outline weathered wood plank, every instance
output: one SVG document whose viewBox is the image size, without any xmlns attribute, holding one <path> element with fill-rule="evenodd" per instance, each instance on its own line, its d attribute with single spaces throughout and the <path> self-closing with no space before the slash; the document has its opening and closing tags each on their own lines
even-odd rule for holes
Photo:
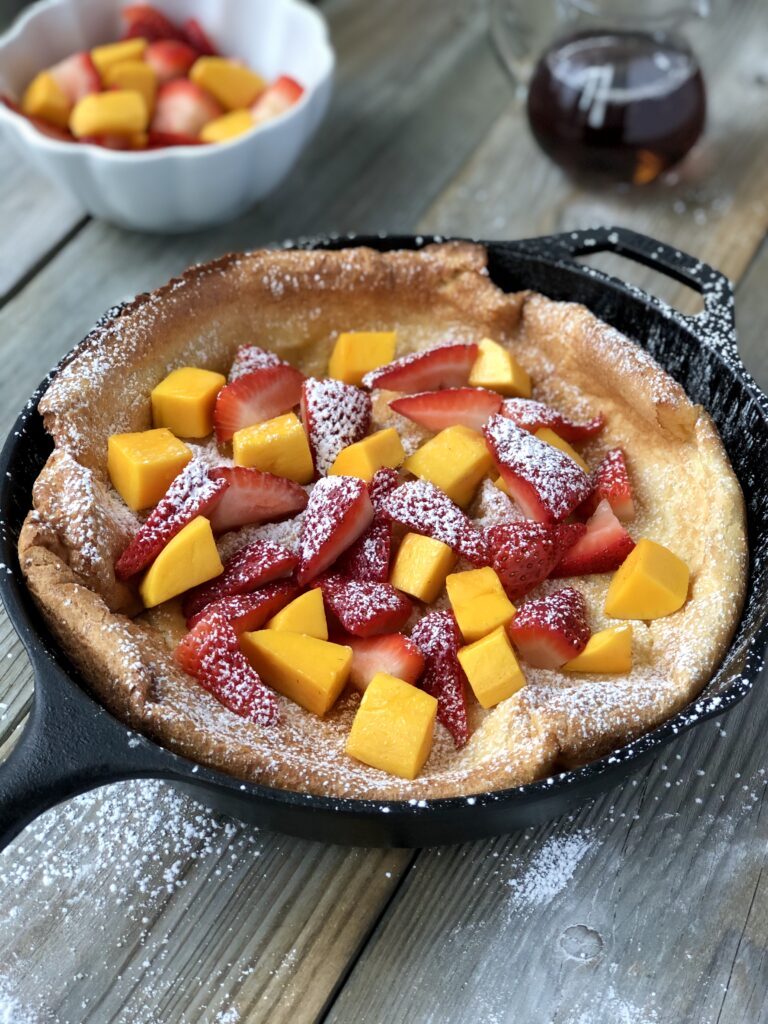
<svg viewBox="0 0 768 1024">
<path fill-rule="evenodd" d="M 404 851 L 357 851 L 272 836 L 219 817 L 164 783 L 125 783 L 80 797 L 44 816 L 0 860 L 3 912 L 1 921 L 0 1018 L 4 990 L 41 1020 L 67 1024 L 137 1024 L 141 1022 L 314 1021 L 337 980 L 373 922 L 365 908 L 385 903 L 413 855 Z"/>
<path fill-rule="evenodd" d="M 727 1024 L 768 1019 L 764 980 L 768 966 L 768 932 L 763 871 L 768 830 L 765 802 L 768 780 L 762 751 L 766 719 L 760 712 L 760 687 L 744 705 L 717 725 L 705 724 L 691 738 L 676 742 L 651 770 L 575 816 L 505 839 L 421 853 L 326 1020 L 332 1024 L 418 1021 L 422 1024 L 473 1019 L 495 1023 L 524 1021 L 579 1024 L 631 1021 L 635 1024 L 676 1024 L 681 1021 Z"/>
</svg>

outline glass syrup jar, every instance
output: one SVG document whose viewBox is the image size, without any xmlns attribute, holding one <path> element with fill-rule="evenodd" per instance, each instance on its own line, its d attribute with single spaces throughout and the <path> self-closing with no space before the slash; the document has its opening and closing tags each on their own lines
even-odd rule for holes
<svg viewBox="0 0 768 1024">
<path fill-rule="evenodd" d="M 577 177 L 647 184 L 685 157 L 705 129 L 706 91 L 700 64 L 682 28 L 693 21 L 703 21 L 709 14 L 707 0 L 676 3 L 657 0 L 491 0 L 491 34 L 504 63 L 518 84 L 527 83 L 526 109 L 531 130 L 540 148 L 566 171 Z M 531 51 L 540 53 L 531 61 Z"/>
</svg>

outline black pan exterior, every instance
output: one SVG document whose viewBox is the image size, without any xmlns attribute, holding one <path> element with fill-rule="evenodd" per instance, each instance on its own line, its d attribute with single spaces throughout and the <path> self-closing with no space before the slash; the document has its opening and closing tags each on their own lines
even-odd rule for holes
<svg viewBox="0 0 768 1024">
<path fill-rule="evenodd" d="M 16 552 L 19 531 L 31 503 L 31 488 L 52 447 L 36 408 L 47 379 L 22 412 L 0 456 L 0 558 L 10 570 L 0 575 L 0 595 L 33 663 L 36 686 L 31 718 L 10 760 L 0 768 L 0 846 L 11 840 L 32 817 L 68 796 L 105 783 L 135 777 L 167 778 L 213 808 L 264 828 L 326 842 L 383 846 L 426 846 L 502 834 L 548 820 L 617 784 L 682 732 L 726 710 L 744 697 L 761 672 L 768 635 L 768 492 L 765 467 L 768 462 L 768 402 L 746 372 L 737 355 L 734 341 L 732 292 L 727 281 L 710 268 L 666 246 L 623 229 L 604 228 L 518 242 L 487 242 L 490 276 L 505 291 L 533 288 L 551 297 L 579 301 L 647 349 L 714 418 L 743 489 L 747 504 L 751 562 L 746 604 L 737 634 L 720 668 L 696 701 L 653 731 L 597 762 L 523 787 L 482 795 L 419 802 L 338 800 L 261 787 L 194 764 L 129 731 L 89 696 L 86 684 L 56 646 L 23 583 Z M 574 256 L 610 249 L 658 269 L 702 292 L 706 311 L 697 317 L 684 316 L 638 289 L 575 262 Z M 418 248 L 438 239 L 409 236 L 312 239 L 298 244 L 308 249 L 367 245 L 381 250 Z"/>
</svg>

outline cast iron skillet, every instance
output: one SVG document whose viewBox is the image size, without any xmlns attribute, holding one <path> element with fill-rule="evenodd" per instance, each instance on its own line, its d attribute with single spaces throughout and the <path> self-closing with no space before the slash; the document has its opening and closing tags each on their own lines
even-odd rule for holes
<svg viewBox="0 0 768 1024">
<path fill-rule="evenodd" d="M 748 507 L 751 565 L 746 605 L 738 632 L 719 670 L 696 701 L 655 730 L 599 761 L 527 786 L 471 797 L 417 802 L 344 800 L 318 797 L 245 783 L 179 757 L 129 730 L 92 699 L 78 673 L 52 641 L 21 579 L 16 552 L 18 533 L 31 501 L 31 487 L 52 446 L 36 407 L 49 382 L 45 380 L 17 420 L 0 456 L 0 558 L 9 569 L 0 575 L 1 598 L 31 660 L 35 678 L 35 693 L 28 724 L 8 761 L 0 767 L 0 846 L 8 842 L 34 817 L 61 800 L 103 784 L 142 776 L 168 779 L 217 810 L 265 828 L 327 842 L 387 846 L 420 846 L 460 841 L 505 833 L 558 816 L 580 802 L 617 784 L 679 734 L 741 701 L 760 673 L 768 634 L 768 504 L 764 468 L 768 460 L 768 402 L 744 369 L 736 351 L 732 288 L 723 276 L 685 254 L 627 230 L 605 228 L 513 242 L 487 242 L 490 276 L 505 291 L 533 288 L 554 298 L 578 300 L 649 350 L 694 399 L 713 414 L 744 491 Z M 619 253 L 665 273 L 702 293 L 705 309 L 697 316 L 683 316 L 640 290 L 576 262 L 574 256 L 602 251 Z M 334 249 L 362 244 L 381 250 L 418 249 L 433 238 L 389 236 L 319 239 L 301 243 L 302 247 Z"/>
</svg>

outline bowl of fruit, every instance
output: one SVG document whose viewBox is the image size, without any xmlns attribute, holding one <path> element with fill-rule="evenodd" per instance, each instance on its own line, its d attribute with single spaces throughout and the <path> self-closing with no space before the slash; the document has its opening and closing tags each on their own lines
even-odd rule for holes
<svg viewBox="0 0 768 1024">
<path fill-rule="evenodd" d="M 52 180 L 70 191 L 90 214 L 128 228 L 158 232 L 195 230 L 231 219 L 271 192 L 287 175 L 326 113 L 332 87 L 334 56 L 324 18 L 304 0 L 265 0 L 259 4 L 230 0 L 159 0 L 154 4 L 126 4 L 124 0 L 45 0 L 32 6 L 0 40 L 0 132 L 19 153 Z"/>
</svg>

